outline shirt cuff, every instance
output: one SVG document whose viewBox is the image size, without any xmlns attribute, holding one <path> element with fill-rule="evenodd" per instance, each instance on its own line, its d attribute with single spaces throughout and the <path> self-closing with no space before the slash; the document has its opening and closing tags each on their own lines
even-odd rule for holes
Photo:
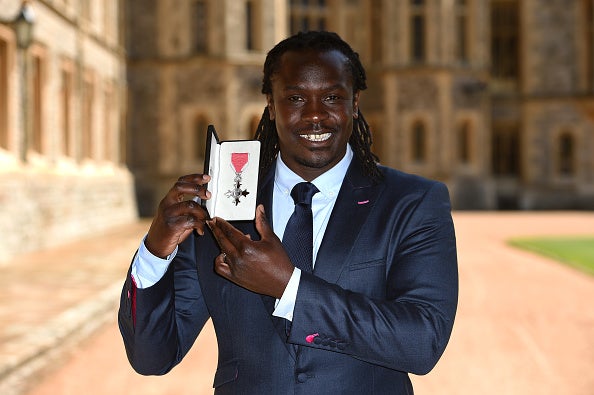
<svg viewBox="0 0 594 395">
<path fill-rule="evenodd" d="M 284 318 L 290 321 L 293 319 L 293 315 L 300 279 L 301 273 L 301 269 L 295 268 L 289 281 L 281 298 L 276 300 L 275 309 L 272 314 L 277 317 Z"/>
<path fill-rule="evenodd" d="M 142 241 L 138 250 L 138 251 L 133 260 L 131 270 L 131 274 L 134 279 L 137 288 L 141 289 L 150 287 L 158 282 L 163 276 L 167 270 L 171 262 L 176 255 L 178 250 L 178 247 L 168 256 L 164 259 L 155 256 L 146 248 L 145 243 L 146 235 Z"/>
</svg>

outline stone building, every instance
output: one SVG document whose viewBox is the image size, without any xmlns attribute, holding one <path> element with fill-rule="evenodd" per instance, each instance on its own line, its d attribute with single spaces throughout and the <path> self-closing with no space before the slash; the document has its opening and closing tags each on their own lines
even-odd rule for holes
<svg viewBox="0 0 594 395">
<path fill-rule="evenodd" d="M 119 0 L 38 0 L 32 1 L 0 0 L 0 263 L 7 263 L 16 254 L 54 245 L 99 232 L 113 226 L 134 221 L 137 217 L 132 176 L 125 165 L 126 136 L 124 130 L 126 99 L 125 69 L 126 64 L 121 27 L 123 3 Z M 21 43 L 21 31 L 15 22 L 23 5 L 25 18 L 33 22 L 33 35 L 30 43 Z"/>
<path fill-rule="evenodd" d="M 291 32 L 320 28 L 337 32 L 359 52 L 368 72 L 369 88 L 362 96 L 362 110 L 373 129 L 375 143 L 374 149 L 384 164 L 444 181 L 449 185 L 456 209 L 594 209 L 594 167 L 593 94 L 594 79 L 593 0 L 129 0 L 127 4 L 130 103 L 128 124 L 133 143 L 128 161 L 135 176 L 141 214 L 151 214 L 160 198 L 179 175 L 202 170 L 203 138 L 207 123 L 213 123 L 224 139 L 251 137 L 265 103 L 260 91 L 262 65 L 266 51 Z"/>
<path fill-rule="evenodd" d="M 543 0 L 513 1 L 496 0 L 491 2 L 491 79 L 489 93 L 491 97 L 490 114 L 491 153 L 492 159 L 491 175 L 497 182 L 498 205 L 532 209 L 565 209 L 594 208 L 594 95 L 594 0 Z"/>
</svg>

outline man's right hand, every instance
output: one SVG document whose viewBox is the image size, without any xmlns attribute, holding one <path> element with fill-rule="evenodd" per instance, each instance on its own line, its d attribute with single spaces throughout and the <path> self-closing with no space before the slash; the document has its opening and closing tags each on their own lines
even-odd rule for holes
<svg viewBox="0 0 594 395">
<path fill-rule="evenodd" d="M 205 221 L 210 218 L 207 212 L 199 203 L 191 199 L 198 197 L 203 200 L 211 198 L 211 194 L 204 185 L 210 181 L 210 176 L 201 174 L 191 174 L 179 178 L 178 180 L 159 204 L 157 213 L 153 220 L 144 243 L 149 252 L 158 257 L 165 258 L 172 253 L 179 244 L 195 229 L 199 235 L 204 235 Z"/>
</svg>

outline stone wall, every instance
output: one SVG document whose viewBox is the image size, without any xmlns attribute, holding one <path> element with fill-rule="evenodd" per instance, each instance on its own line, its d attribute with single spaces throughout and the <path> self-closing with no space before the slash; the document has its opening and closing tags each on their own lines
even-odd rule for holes
<svg viewBox="0 0 594 395">
<path fill-rule="evenodd" d="M 126 65 L 120 31 L 120 12 L 123 5 L 121 0 L 106 0 L 99 2 L 48 0 L 30 1 L 35 17 L 32 44 L 25 50 L 17 48 L 13 27 L 8 22 L 19 10 L 22 0 L 0 0 L 0 48 L 8 49 L 1 53 L 6 67 L 0 70 L 5 83 L 0 83 L 0 103 L 9 103 L 0 112 L 6 121 L 0 151 L 0 265 L 13 263 L 18 264 L 14 257 L 20 254 L 91 236 L 108 228 L 135 221 L 137 217 L 133 177 L 124 164 L 127 138 L 123 123 L 126 107 Z"/>
<path fill-rule="evenodd" d="M 19 254 L 54 246 L 78 239 L 88 237 L 112 227 L 133 222 L 137 217 L 130 173 L 124 169 L 113 169 L 100 172 L 77 172 L 65 173 L 54 170 L 24 168 L 17 171 L 0 173 L 0 255 L 0 265 L 12 263 L 11 258 Z"/>
</svg>

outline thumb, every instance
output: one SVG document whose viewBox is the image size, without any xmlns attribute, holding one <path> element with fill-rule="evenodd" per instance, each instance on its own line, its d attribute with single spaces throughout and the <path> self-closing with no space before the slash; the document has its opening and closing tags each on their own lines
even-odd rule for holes
<svg viewBox="0 0 594 395">
<path fill-rule="evenodd" d="M 260 235 L 262 239 L 267 239 L 274 235 L 273 231 L 270 226 L 265 213 L 264 206 L 260 204 L 257 206 L 256 211 L 255 223 L 256 229 Z"/>
</svg>

